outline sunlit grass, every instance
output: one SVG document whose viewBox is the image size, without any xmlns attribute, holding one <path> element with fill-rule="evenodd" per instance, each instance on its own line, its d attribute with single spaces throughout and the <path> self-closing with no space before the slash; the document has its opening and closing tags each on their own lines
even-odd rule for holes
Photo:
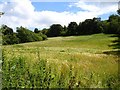
<svg viewBox="0 0 120 90">
<path fill-rule="evenodd" d="M 17 73 L 17 70 L 23 70 L 23 75 L 21 75 L 20 71 L 19 71 L 21 84 L 22 83 L 24 83 L 20 86 L 15 84 L 13 84 L 10 86 L 25 87 L 50 87 L 48 88 L 65 87 L 69 88 L 76 87 L 91 87 L 95 88 L 110 87 L 116 87 L 118 83 L 116 82 L 117 78 L 113 76 L 117 76 L 118 68 L 118 57 L 113 55 L 107 55 L 103 53 L 104 51 L 113 50 L 112 47 L 109 47 L 110 43 L 111 45 L 113 40 L 117 39 L 108 35 L 101 34 L 97 34 L 95 35 L 82 36 L 78 36 L 62 37 L 48 38 L 48 40 L 40 42 L 36 42 L 21 44 L 13 45 L 3 46 L 4 56 L 3 55 L 4 61 L 5 63 L 3 64 L 6 69 L 4 69 L 3 68 L 3 72 L 11 73 L 7 69 L 12 68 L 11 71 L 14 67 L 16 72 L 16 73 L 14 72 L 11 74 L 15 76 L 16 77 Z M 24 68 L 17 68 L 16 65 L 17 61 L 19 61 L 19 59 Z M 8 87 L 11 85 L 9 85 L 10 81 L 2 81 L 5 82 L 4 87 Z M 32 77 L 33 81 L 25 79 L 30 77 Z M 24 71 L 28 70 L 29 74 L 25 73 Z M 7 76 L 2 79 L 4 79 L 8 77 L 10 77 L 4 73 Z M 26 85 L 25 86 L 25 82 L 30 82 Z M 44 83 L 43 84 L 44 79 L 46 79 Z M 18 81 L 14 81 L 19 84 Z M 111 79 L 112 76 L 112 81 Z M 39 80 L 37 81 L 34 80 Z M 33 86 L 31 85 L 34 84 Z"/>
</svg>

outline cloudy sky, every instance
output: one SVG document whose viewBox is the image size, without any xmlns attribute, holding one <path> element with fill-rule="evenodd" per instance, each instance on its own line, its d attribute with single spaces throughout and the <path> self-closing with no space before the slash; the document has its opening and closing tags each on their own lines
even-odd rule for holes
<svg viewBox="0 0 120 90">
<path fill-rule="evenodd" d="M 105 2 L 105 0 L 90 0 L 92 1 L 84 0 L 0 0 L 0 11 L 6 12 L 5 13 L 0 19 L 0 25 L 5 24 L 14 29 L 14 31 L 16 27 L 23 26 L 28 28 L 32 30 L 35 28 L 43 29 L 44 28 L 49 28 L 50 25 L 55 24 L 68 25 L 70 21 L 71 22 L 74 21 L 78 23 L 85 20 L 85 19 L 89 19 L 95 17 L 101 17 L 102 20 L 108 19 L 109 15 L 114 14 L 116 14 L 116 12 L 118 8 L 118 4 L 117 0 L 109 0 Z"/>
</svg>

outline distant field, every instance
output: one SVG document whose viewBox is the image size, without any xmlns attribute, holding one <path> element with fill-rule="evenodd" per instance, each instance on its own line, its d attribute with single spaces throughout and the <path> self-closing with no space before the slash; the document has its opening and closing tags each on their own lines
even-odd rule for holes
<svg viewBox="0 0 120 90">
<path fill-rule="evenodd" d="M 113 88 L 118 87 L 118 80 L 117 76 L 118 72 L 118 57 L 114 55 L 108 55 L 103 53 L 103 52 L 116 50 L 109 46 L 113 44 L 112 41 L 117 39 L 114 37 L 109 37 L 113 35 L 96 34 L 95 35 L 79 36 L 60 37 L 48 38 L 48 40 L 44 41 L 21 44 L 13 45 L 2 46 L 3 50 L 3 87 L 20 87 L 29 88 L 33 87 L 52 88 L 109 88 Z"/>
</svg>

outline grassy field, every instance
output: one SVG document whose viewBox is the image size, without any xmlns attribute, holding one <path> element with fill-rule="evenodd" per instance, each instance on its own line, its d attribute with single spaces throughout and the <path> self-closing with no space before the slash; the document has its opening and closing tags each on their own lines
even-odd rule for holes
<svg viewBox="0 0 120 90">
<path fill-rule="evenodd" d="M 111 42 L 117 38 L 113 37 L 109 37 L 113 35 L 96 34 L 94 35 L 82 36 L 78 36 L 60 37 L 48 38 L 48 40 L 39 42 L 34 42 L 22 44 L 12 45 L 2 46 L 3 52 L 2 56 L 3 62 L 2 66 L 3 74 L 3 88 L 8 87 L 30 88 L 116 88 L 119 86 L 118 79 L 117 74 L 118 76 L 118 57 L 114 55 L 109 55 L 102 53 L 108 51 L 114 51 L 113 47 L 108 46 L 114 44 Z"/>
</svg>

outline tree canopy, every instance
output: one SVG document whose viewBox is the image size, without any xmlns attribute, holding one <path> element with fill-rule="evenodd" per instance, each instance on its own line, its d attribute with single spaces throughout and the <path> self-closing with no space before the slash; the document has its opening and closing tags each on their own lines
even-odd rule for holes
<svg viewBox="0 0 120 90">
<path fill-rule="evenodd" d="M 53 24 L 52 26 L 51 24 L 49 31 L 48 29 L 48 34 L 47 35 L 51 37 L 53 37 L 60 36 L 62 31 L 63 31 L 63 27 L 59 24 Z"/>
<path fill-rule="evenodd" d="M 41 33 L 37 33 L 39 32 L 35 33 L 33 32 L 28 29 L 21 26 L 22 27 L 17 27 L 16 30 L 17 28 L 17 32 L 16 33 L 12 31 L 14 30 L 6 25 L 2 25 L 2 27 L 0 29 L 2 32 L 3 36 L 3 40 L 1 41 L 3 41 L 3 45 L 12 44 L 24 43 L 28 42 L 39 41 L 46 40 L 47 38 L 47 36 Z"/>
</svg>

